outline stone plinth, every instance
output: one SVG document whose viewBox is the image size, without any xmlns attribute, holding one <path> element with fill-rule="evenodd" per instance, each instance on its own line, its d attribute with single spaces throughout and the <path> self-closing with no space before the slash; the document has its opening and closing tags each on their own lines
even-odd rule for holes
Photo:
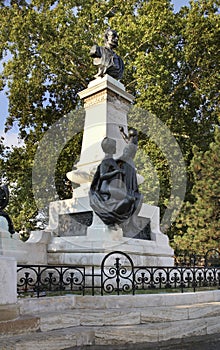
<svg viewBox="0 0 220 350">
<path fill-rule="evenodd" d="M 1 280 L 0 287 L 0 320 L 10 319 L 15 317 L 17 313 L 17 308 L 15 304 L 16 304 L 17 300 L 17 275 L 16 268 L 17 266 L 15 258 L 11 257 L 8 257 L 0 255 L 0 282 Z M 8 314 L 6 309 L 5 308 L 7 304 L 9 307 L 8 312 Z"/>
<path fill-rule="evenodd" d="M 1 305 L 8 304 L 12 304 L 16 303 L 17 299 L 17 279 L 16 266 L 16 262 L 15 258 L 11 257 L 8 257 L 0 256 L 0 282 L 1 280 L 0 287 L 0 303 Z"/>
<path fill-rule="evenodd" d="M 132 259 L 135 265 L 162 266 L 172 266 L 174 261 L 173 256 L 173 249 L 170 248 L 169 244 L 168 237 L 159 231 L 159 208 L 154 206 L 143 204 L 139 214 L 141 216 L 149 218 L 151 223 L 151 240 L 136 239 L 128 237 L 124 237 L 121 229 L 116 230 L 112 230 L 102 223 L 100 219 L 95 215 L 92 225 L 87 228 L 87 235 L 83 236 L 54 237 L 48 245 L 48 264 L 64 264 L 68 265 L 72 264 L 89 266 L 93 265 L 98 267 L 107 253 L 114 251 L 122 251 L 128 254 Z"/>
<path fill-rule="evenodd" d="M 107 75 L 102 78 L 99 78 L 89 83 L 88 88 L 79 93 L 80 98 L 83 100 L 86 113 L 82 146 L 80 160 L 76 167 L 83 167 L 87 164 L 94 163 L 100 163 L 104 156 L 101 146 L 102 139 L 107 136 L 117 140 L 116 158 L 120 156 L 123 150 L 125 143 L 120 134 L 119 127 L 120 125 L 124 127 L 127 132 L 127 115 L 134 97 L 125 91 L 125 86 L 110 76 Z"/>
</svg>

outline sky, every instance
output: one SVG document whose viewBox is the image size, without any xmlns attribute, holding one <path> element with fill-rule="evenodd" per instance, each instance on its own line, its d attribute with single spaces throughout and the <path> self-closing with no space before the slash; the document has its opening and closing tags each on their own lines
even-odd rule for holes
<svg viewBox="0 0 220 350">
<path fill-rule="evenodd" d="M 0 109 L 1 113 L 0 122 L 0 138 L 2 135 L 5 139 L 5 144 L 10 146 L 11 144 L 16 145 L 18 144 L 18 140 L 17 136 L 18 130 L 16 126 L 16 124 L 6 135 L 4 132 L 4 125 L 8 112 L 8 103 L 5 91 L 1 91 L 0 94 Z M 178 12 L 181 7 L 189 4 L 189 0 L 172 0 L 171 2 L 173 3 L 175 12 Z M 0 72 L 2 68 L 2 63 L 0 61 Z"/>
</svg>

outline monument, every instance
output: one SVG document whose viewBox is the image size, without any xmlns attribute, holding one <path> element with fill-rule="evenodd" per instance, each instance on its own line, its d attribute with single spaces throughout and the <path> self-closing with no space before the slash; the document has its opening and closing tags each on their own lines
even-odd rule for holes
<svg viewBox="0 0 220 350">
<path fill-rule="evenodd" d="M 142 203 L 142 196 L 138 189 L 138 184 L 141 178 L 135 171 L 134 158 L 138 145 L 138 136 L 135 129 L 128 130 L 127 115 L 134 97 L 126 91 L 124 85 L 120 82 L 124 69 L 124 64 L 121 58 L 112 50 L 118 47 L 118 35 L 116 31 L 110 29 L 105 32 L 105 47 L 93 46 L 90 53 L 94 60 L 94 64 L 98 66 L 98 72 L 85 90 L 81 91 L 79 95 L 84 104 L 85 112 L 85 120 L 83 138 L 80 159 L 73 170 L 67 174 L 68 179 L 80 186 L 73 191 L 73 197 L 67 200 L 57 201 L 50 203 L 50 218 L 47 232 L 51 232 L 51 237 L 48 243 L 47 252 L 48 264 L 76 264 L 99 265 L 104 256 L 111 251 L 120 250 L 129 254 L 136 265 L 173 265 L 173 251 L 169 245 L 168 237 L 160 232 L 159 215 L 159 208 Z"/>
<path fill-rule="evenodd" d="M 124 69 L 123 60 L 114 52 L 118 45 L 118 33 L 114 30 L 108 29 L 105 34 L 105 43 L 103 47 L 95 45 L 91 48 L 90 54 L 98 68 L 98 72 L 85 90 L 81 91 L 79 95 L 84 105 L 85 117 L 83 137 L 80 158 L 74 169 L 67 174 L 68 179 L 79 186 L 73 190 L 73 195 L 71 199 L 54 201 L 50 203 L 49 212 L 49 223 L 46 229 L 32 232 L 28 241 L 22 244 L 26 252 L 21 260 L 18 255 L 17 259 L 18 263 L 25 262 L 29 264 L 52 264 L 99 266 L 105 255 L 113 251 L 122 251 L 130 255 L 135 265 L 161 266 L 174 264 L 173 251 L 170 247 L 168 237 L 160 231 L 159 208 L 143 203 L 143 199 L 138 186 L 143 178 L 136 173 L 134 158 L 138 147 L 138 133 L 133 127 L 128 130 L 127 115 L 134 97 L 126 91 L 124 85 L 119 81 L 122 77 Z"/>
</svg>

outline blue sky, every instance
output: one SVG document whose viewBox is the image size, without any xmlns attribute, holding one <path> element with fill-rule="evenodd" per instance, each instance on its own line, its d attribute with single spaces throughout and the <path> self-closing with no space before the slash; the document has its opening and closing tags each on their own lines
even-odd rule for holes
<svg viewBox="0 0 220 350">
<path fill-rule="evenodd" d="M 0 93 L 0 108 L 1 112 L 0 125 L 0 136 L 4 136 L 7 144 L 9 145 L 12 144 L 16 145 L 17 143 L 17 129 L 15 125 L 12 130 L 5 135 L 4 132 L 4 126 L 5 120 L 7 116 L 8 110 L 8 105 L 7 98 L 4 91 L 3 91 L 1 92 Z M 178 12 L 181 7 L 189 4 L 189 0 L 172 0 L 171 2 L 173 3 L 175 12 Z M 0 62 L 0 70 L 2 69 L 2 65 Z"/>
</svg>

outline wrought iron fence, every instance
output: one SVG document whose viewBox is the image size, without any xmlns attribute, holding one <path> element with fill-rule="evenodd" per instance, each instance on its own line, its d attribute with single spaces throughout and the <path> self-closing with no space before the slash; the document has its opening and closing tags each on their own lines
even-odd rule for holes
<svg viewBox="0 0 220 350">
<path fill-rule="evenodd" d="M 135 266 L 130 256 L 117 250 L 106 255 L 101 263 L 100 267 L 76 266 L 59 266 L 19 265 L 17 270 L 18 282 L 17 281 L 18 296 L 22 296 L 26 295 L 38 297 L 48 295 L 69 293 L 98 295 L 115 294 L 132 294 L 156 292 L 187 291 L 195 291 L 203 289 L 216 289 L 220 288 L 220 267 L 209 266 L 208 264 L 201 266 L 177 266 L 161 267 Z"/>
<path fill-rule="evenodd" d="M 182 253 L 175 256 L 175 265 L 178 266 L 209 266 L 220 267 L 220 253 L 217 249 L 213 248 L 215 249 L 209 249 L 204 255 L 200 254 L 196 254 L 195 252 L 189 252 L 187 251 Z"/>
</svg>

